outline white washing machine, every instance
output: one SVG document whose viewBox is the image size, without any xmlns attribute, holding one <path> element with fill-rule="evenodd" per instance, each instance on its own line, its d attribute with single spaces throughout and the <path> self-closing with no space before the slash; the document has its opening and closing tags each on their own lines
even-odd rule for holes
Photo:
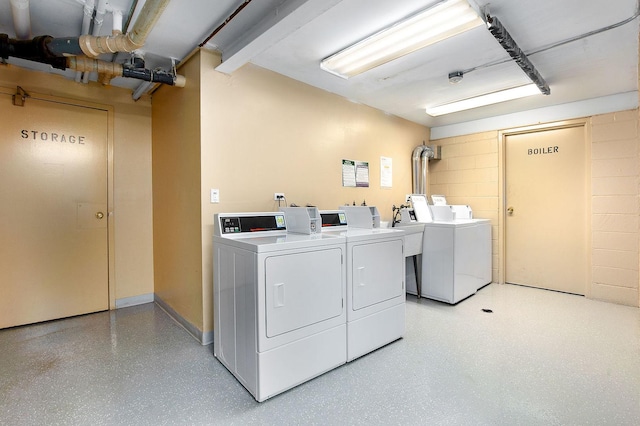
<svg viewBox="0 0 640 426">
<path fill-rule="evenodd" d="M 258 401 L 262 401 L 345 363 L 347 355 L 346 306 L 346 267 L 343 262 L 346 246 L 345 237 L 318 234 L 311 235 L 287 233 L 284 212 L 268 212 L 264 213 L 228 213 L 215 215 L 213 245 L 214 283 L 214 354 L 253 396 Z"/>
<path fill-rule="evenodd" d="M 374 224 L 379 224 L 379 216 L 375 207 L 345 206 L 335 211 L 321 211 L 323 233 L 346 237 L 347 257 L 347 361 L 351 361 L 402 337 L 405 331 L 405 287 L 404 232 L 399 230 L 374 228 Z"/>
<path fill-rule="evenodd" d="M 452 212 L 456 210 L 450 206 L 437 206 L 432 210 L 422 195 L 412 195 L 412 203 L 418 221 L 424 223 L 421 284 L 421 296 L 451 304 L 455 304 L 477 292 L 477 290 L 490 283 L 492 278 L 491 237 L 491 225 L 489 219 L 456 219 Z M 466 217 L 473 217 L 469 209 Z"/>
</svg>

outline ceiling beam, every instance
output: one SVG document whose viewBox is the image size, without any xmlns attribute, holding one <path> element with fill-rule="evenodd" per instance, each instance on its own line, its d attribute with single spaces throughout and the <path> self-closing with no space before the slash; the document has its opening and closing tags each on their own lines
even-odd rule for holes
<svg viewBox="0 0 640 426">
<path fill-rule="evenodd" d="M 284 2 L 276 8 L 270 10 L 257 24 L 252 26 L 250 31 L 241 33 L 230 46 L 219 46 L 222 51 L 222 62 L 215 70 L 226 73 L 231 73 L 250 61 L 265 50 L 341 2 L 343 0 L 289 0 Z M 242 27 L 243 14 L 247 15 L 253 4 L 262 2 L 253 2 L 235 18 Z M 229 31 L 233 31 L 233 20 L 228 23 Z"/>
</svg>

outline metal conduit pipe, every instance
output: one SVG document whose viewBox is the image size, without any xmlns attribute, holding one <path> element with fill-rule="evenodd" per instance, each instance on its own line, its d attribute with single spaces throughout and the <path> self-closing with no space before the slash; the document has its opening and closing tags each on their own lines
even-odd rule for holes
<svg viewBox="0 0 640 426">
<path fill-rule="evenodd" d="M 426 145 L 420 145 L 415 148 L 412 155 L 412 193 L 417 194 L 421 193 L 421 155 Z"/>
<path fill-rule="evenodd" d="M 12 13 L 14 29 L 18 39 L 25 40 L 31 38 L 31 23 L 29 7 L 29 0 L 11 0 L 10 2 Z"/>
<path fill-rule="evenodd" d="M 434 157 L 434 151 L 430 146 L 420 145 L 414 149 L 412 156 L 413 188 L 412 189 L 414 194 L 421 194 L 428 195 L 428 165 L 429 159 Z"/>
</svg>

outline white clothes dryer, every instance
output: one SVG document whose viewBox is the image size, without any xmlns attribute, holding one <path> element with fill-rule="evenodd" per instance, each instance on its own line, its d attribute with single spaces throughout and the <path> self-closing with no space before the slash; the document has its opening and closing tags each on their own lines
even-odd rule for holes
<svg viewBox="0 0 640 426">
<path fill-rule="evenodd" d="M 227 213 L 215 215 L 213 245 L 214 283 L 214 355 L 258 401 L 262 401 L 332 369 L 346 362 L 346 296 L 345 237 L 318 234 L 308 235 L 287 233 L 284 212 L 268 212 L 264 213 Z"/>
<path fill-rule="evenodd" d="M 347 361 L 351 361 L 377 349 L 402 337 L 405 331 L 405 307 L 406 297 L 405 288 L 404 231 L 385 228 L 373 228 L 374 224 L 379 222 L 379 217 L 367 206 L 343 206 L 341 210 L 329 211 L 321 211 L 323 233 L 346 237 L 347 289 Z"/>
</svg>

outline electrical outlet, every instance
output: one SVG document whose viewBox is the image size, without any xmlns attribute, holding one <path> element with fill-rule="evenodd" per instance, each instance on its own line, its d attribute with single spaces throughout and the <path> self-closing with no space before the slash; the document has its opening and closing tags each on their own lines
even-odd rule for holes
<svg viewBox="0 0 640 426">
<path fill-rule="evenodd" d="M 405 199 L 405 203 L 410 203 L 411 199 L 410 200 L 411 194 L 406 194 Z"/>
<path fill-rule="evenodd" d="M 274 201 L 284 200 L 285 199 L 285 195 L 286 194 L 277 192 L 275 193 L 274 194 Z"/>
</svg>

